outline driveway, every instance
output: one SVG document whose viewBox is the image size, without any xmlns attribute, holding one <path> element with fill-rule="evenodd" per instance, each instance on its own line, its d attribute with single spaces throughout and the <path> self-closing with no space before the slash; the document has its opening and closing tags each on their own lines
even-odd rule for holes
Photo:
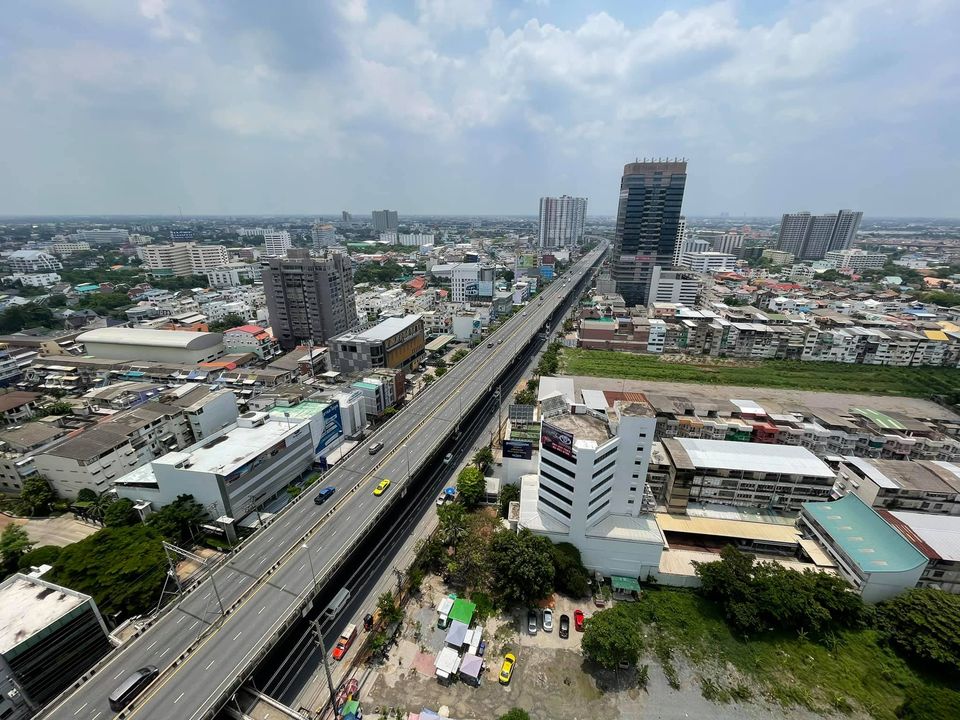
<svg viewBox="0 0 960 720">
<path fill-rule="evenodd" d="M 11 518 L 5 515 L 0 515 L 0 530 L 10 524 L 15 524 L 23 526 L 35 547 L 46 545 L 65 546 L 86 538 L 99 530 L 100 526 L 75 520 L 71 512 L 57 517 L 36 519 Z"/>
</svg>

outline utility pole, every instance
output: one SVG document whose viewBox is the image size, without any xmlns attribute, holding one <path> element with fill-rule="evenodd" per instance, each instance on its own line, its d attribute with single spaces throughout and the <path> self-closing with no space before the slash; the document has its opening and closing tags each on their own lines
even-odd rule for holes
<svg viewBox="0 0 960 720">
<path fill-rule="evenodd" d="M 498 385 L 494 395 L 497 409 L 498 422 L 497 427 L 497 444 L 500 444 L 501 440 L 502 426 L 502 411 L 501 390 L 501 386 Z"/>
<path fill-rule="evenodd" d="M 335 691 L 324 639 L 319 621 L 318 619 L 313 619 L 310 624 L 314 633 L 314 638 L 321 652 L 321 656 L 327 679 L 331 705 L 335 718 L 339 712 L 337 704 Z"/>
</svg>

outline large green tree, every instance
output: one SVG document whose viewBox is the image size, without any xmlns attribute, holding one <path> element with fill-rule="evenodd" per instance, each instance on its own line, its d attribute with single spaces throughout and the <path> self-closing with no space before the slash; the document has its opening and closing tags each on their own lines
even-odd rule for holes
<svg viewBox="0 0 960 720">
<path fill-rule="evenodd" d="M 118 527 L 134 525 L 139 522 L 139 516 L 135 510 L 133 501 L 127 498 L 120 498 L 108 506 L 104 512 L 103 517 L 103 524 L 108 527 Z"/>
<path fill-rule="evenodd" d="M 494 457 L 492 449 L 488 446 L 483 446 L 475 453 L 472 459 L 473 464 L 479 469 L 481 473 L 486 473 L 494 463 Z"/>
<path fill-rule="evenodd" d="M 34 516 L 45 515 L 49 512 L 50 507 L 57 497 L 45 478 L 38 476 L 33 476 L 24 480 L 21 488 L 20 499 L 28 515 Z"/>
<path fill-rule="evenodd" d="M 175 501 L 165 506 L 147 518 L 147 524 L 169 541 L 180 544 L 185 544 L 193 540 L 197 527 L 207 519 L 207 512 L 204 507 L 195 501 L 192 495 L 185 494 L 179 496 Z"/>
<path fill-rule="evenodd" d="M 923 662 L 933 663 L 960 676 L 960 596 L 931 588 L 917 588 L 908 591 L 879 605 L 877 609 L 877 624 L 896 648 Z"/>
<path fill-rule="evenodd" d="M 482 498 L 485 492 L 485 482 L 483 474 L 476 467 L 465 467 L 459 474 L 457 480 L 457 491 L 461 501 L 468 509 L 476 506 Z"/>
<path fill-rule="evenodd" d="M 590 660 L 605 668 L 612 669 L 624 662 L 634 666 L 638 661 L 642 646 L 639 622 L 631 615 L 629 606 L 617 605 L 611 608 L 596 613 L 585 621 L 582 643 L 583 654 Z"/>
<path fill-rule="evenodd" d="M 520 497 L 520 486 L 512 484 L 506 484 L 501 486 L 499 496 L 499 502 L 500 516 L 504 518 L 508 517 L 509 508 L 509 504 L 514 501 L 519 501 Z"/>
<path fill-rule="evenodd" d="M 590 594 L 589 573 L 582 563 L 580 552 L 573 544 L 565 542 L 552 545 L 552 556 L 555 569 L 555 579 L 556 589 L 561 593 L 573 598 L 584 598 Z"/>
<path fill-rule="evenodd" d="M 142 524 L 128 527 L 105 528 L 82 540 L 64 548 L 52 571 L 54 581 L 94 597 L 101 612 L 110 617 L 135 615 L 152 609 L 156 604 L 166 576 L 167 564 L 160 537 L 156 531 Z"/>
<path fill-rule="evenodd" d="M 3 567 L 4 575 L 14 572 L 18 569 L 20 558 L 31 549 L 33 544 L 30 540 L 26 531 L 19 525 L 11 523 L 0 534 L 0 561 Z"/>
<path fill-rule="evenodd" d="M 525 528 L 518 532 L 502 529 L 494 536 L 490 548 L 490 561 L 493 589 L 505 605 L 535 603 L 553 591 L 554 573 L 552 543 L 546 538 L 532 533 Z"/>
<path fill-rule="evenodd" d="M 235 313 L 228 313 L 219 321 L 209 324 L 209 330 L 212 332 L 217 332 L 221 333 L 233 328 L 244 325 L 246 322 L 244 318 Z"/>
<path fill-rule="evenodd" d="M 25 552 L 19 559 L 18 566 L 20 570 L 28 570 L 32 567 L 38 567 L 42 565 L 54 565 L 62 552 L 62 548 L 58 546 L 48 545 L 44 545 Z"/>
</svg>

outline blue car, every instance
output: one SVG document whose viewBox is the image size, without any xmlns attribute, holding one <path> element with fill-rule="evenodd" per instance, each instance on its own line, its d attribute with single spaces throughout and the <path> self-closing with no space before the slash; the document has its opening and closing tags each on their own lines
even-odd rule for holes
<svg viewBox="0 0 960 720">
<path fill-rule="evenodd" d="M 332 486 L 328 486 L 323 488 L 315 498 L 314 502 L 318 505 L 322 504 L 330 497 L 335 493 L 336 488 Z"/>
</svg>

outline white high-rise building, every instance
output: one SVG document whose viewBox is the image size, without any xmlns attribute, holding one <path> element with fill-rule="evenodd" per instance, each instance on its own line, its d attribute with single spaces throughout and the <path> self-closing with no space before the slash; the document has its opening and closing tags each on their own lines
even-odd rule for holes
<svg viewBox="0 0 960 720">
<path fill-rule="evenodd" d="M 155 276 L 184 276 L 192 274 L 203 274 L 208 270 L 227 264 L 229 259 L 226 247 L 221 245 L 202 245 L 195 243 L 173 243 L 171 244 L 154 244 L 137 247 L 137 254 L 144 262 L 144 268 Z"/>
<path fill-rule="evenodd" d="M 552 197 L 542 197 L 540 201 L 539 224 L 539 246 L 544 249 L 567 247 L 580 244 L 583 239 L 583 231 L 586 214 L 587 204 L 587 198 L 577 198 L 564 195 L 558 198 Z"/>
<path fill-rule="evenodd" d="M 735 256 L 722 253 L 712 252 L 693 252 L 684 254 L 681 263 L 683 267 L 698 273 L 728 272 L 736 269 L 737 258 Z"/>
<path fill-rule="evenodd" d="M 312 230 L 312 238 L 315 249 L 337 245 L 337 241 L 336 228 L 331 224 L 314 223 Z"/>
<path fill-rule="evenodd" d="M 289 232 L 285 230 L 278 231 L 270 230 L 263 233 L 265 248 L 265 255 L 272 257 L 283 257 L 292 246 L 292 240 Z"/>
<path fill-rule="evenodd" d="M 681 263 L 682 255 L 684 251 L 686 242 L 686 221 L 685 216 L 679 216 L 677 232 L 673 255 L 672 263 L 674 267 L 679 267 Z"/>
</svg>

